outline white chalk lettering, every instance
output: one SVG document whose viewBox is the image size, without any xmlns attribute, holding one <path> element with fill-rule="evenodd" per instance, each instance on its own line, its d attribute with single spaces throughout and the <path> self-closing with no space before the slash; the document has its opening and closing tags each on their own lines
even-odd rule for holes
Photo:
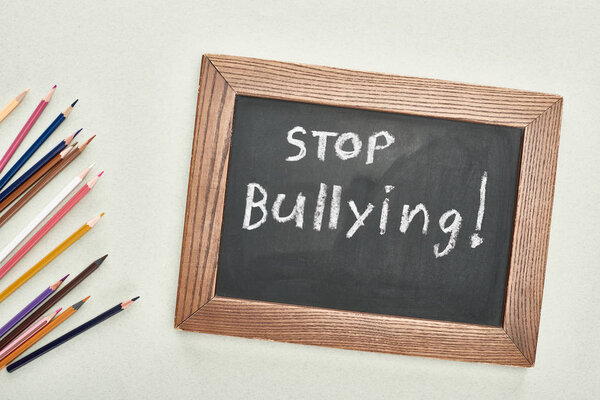
<svg viewBox="0 0 600 400">
<path fill-rule="evenodd" d="M 304 209 L 306 197 L 299 193 L 296 199 L 296 203 L 292 211 L 289 215 L 284 217 L 280 216 L 280 209 L 283 202 L 286 196 L 285 194 L 278 194 L 276 199 L 272 207 L 272 215 L 274 219 L 278 222 L 283 223 L 295 220 L 296 227 L 303 229 L 304 213 Z"/>
<path fill-rule="evenodd" d="M 395 142 L 395 138 L 390 134 L 386 131 L 381 131 L 370 136 L 368 140 L 367 159 L 366 164 L 372 164 L 374 161 L 374 156 L 375 150 L 380 150 L 384 149 L 388 147 Z M 380 136 L 385 138 L 385 144 L 377 145 L 377 140 Z"/>
<path fill-rule="evenodd" d="M 339 215 L 340 211 L 341 195 L 342 187 L 338 185 L 333 185 L 331 205 L 330 206 L 330 216 L 328 225 L 330 230 L 335 230 L 338 226 Z"/>
<path fill-rule="evenodd" d="M 297 155 L 287 157 L 285 160 L 288 161 L 297 161 L 305 157 L 306 153 L 306 147 L 304 141 L 295 138 L 292 136 L 296 133 L 300 133 L 305 135 L 306 133 L 305 129 L 299 126 L 297 126 L 287 132 L 287 141 L 291 144 L 298 147 L 299 151 Z"/>
<path fill-rule="evenodd" d="M 487 175 L 487 171 L 484 171 L 481 179 L 480 190 L 480 200 L 477 217 L 476 226 L 476 232 L 472 234 L 470 240 L 471 248 L 475 248 L 483 243 L 483 238 L 479 234 L 482 228 L 483 219 L 485 210 L 485 199 L 486 195 Z"/>
<path fill-rule="evenodd" d="M 318 137 L 318 145 L 317 156 L 319 160 L 324 161 L 325 159 L 325 155 L 327 144 L 327 137 L 335 137 L 339 134 L 335 132 L 319 131 L 312 131 L 312 134 L 314 137 Z"/>
<path fill-rule="evenodd" d="M 447 244 L 443 251 L 439 252 L 439 243 L 434 244 L 434 254 L 436 258 L 439 258 L 449 254 L 452 249 L 456 246 L 456 242 L 459 231 L 461 226 L 462 218 L 459 212 L 454 209 L 447 211 L 440 217 L 439 221 L 439 225 L 443 233 L 451 233 Z M 450 225 L 446 226 L 446 222 L 451 216 L 455 216 Z"/>
<path fill-rule="evenodd" d="M 246 203 L 243 224 L 243 229 L 251 230 L 255 229 L 259 227 L 266 221 L 267 217 L 267 211 L 266 207 L 267 197 L 267 192 L 262 186 L 257 183 L 249 183 L 247 186 L 247 190 Z M 262 216 L 259 221 L 251 224 L 252 210 L 254 208 L 259 208 L 262 213 Z M 262 198 L 258 201 L 254 201 L 254 193 L 256 189 L 262 194 Z"/>
<path fill-rule="evenodd" d="M 364 226 L 364 222 L 367 217 L 372 211 L 374 207 L 371 203 L 368 203 L 366 210 L 361 214 L 358 210 L 355 203 L 351 199 L 348 203 L 350 207 L 356 218 L 356 220 L 352 226 L 346 234 L 346 238 L 351 238 L 360 227 Z"/>
<path fill-rule="evenodd" d="M 335 150 L 336 154 L 341 160 L 345 160 L 357 157 L 360 152 L 362 147 L 362 143 L 358 135 L 352 132 L 348 132 L 339 136 L 335 143 Z M 344 144 L 350 139 L 352 146 L 352 151 L 347 151 L 343 149 Z"/>
<path fill-rule="evenodd" d="M 384 235 L 386 232 L 387 223 L 389 210 L 389 198 L 386 197 L 382 203 L 382 207 L 380 219 L 380 235 Z M 385 188 L 386 193 L 390 193 L 394 188 L 394 186 L 390 185 L 386 185 Z"/>
<path fill-rule="evenodd" d="M 401 219 L 400 230 L 402 233 L 406 233 L 410 224 L 415 217 L 419 212 L 423 212 L 423 221 L 422 234 L 426 235 L 428 230 L 429 220 L 429 215 L 427 209 L 422 203 L 418 203 L 413 210 L 409 212 L 410 207 L 407 203 L 403 207 L 402 215 Z"/>
<path fill-rule="evenodd" d="M 313 229 L 320 232 L 321 228 L 327 194 L 327 185 L 321 182 L 319 192 L 317 199 L 317 203 L 314 215 L 313 224 Z"/>
</svg>

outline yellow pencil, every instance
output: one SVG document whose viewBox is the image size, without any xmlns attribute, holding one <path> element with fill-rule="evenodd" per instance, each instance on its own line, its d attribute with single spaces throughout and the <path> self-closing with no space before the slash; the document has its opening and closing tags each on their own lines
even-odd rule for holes
<svg viewBox="0 0 600 400">
<path fill-rule="evenodd" d="M 20 103 L 30 89 L 27 89 L 15 98 L 1 111 L 0 112 L 0 122 L 6 118 Z"/>
<path fill-rule="evenodd" d="M 15 350 L 2 360 L 0 362 L 0 370 L 3 368 L 25 351 L 36 343 L 71 316 L 91 297 L 89 296 L 84 299 L 71 306 L 60 314 L 53 320 L 19 346 Z"/>
<path fill-rule="evenodd" d="M 8 297 L 27 281 L 40 271 L 59 255 L 89 231 L 91 230 L 104 214 L 104 213 L 87 222 L 65 240 L 53 250 L 44 257 L 20 277 L 0 293 L 0 303 Z"/>
</svg>

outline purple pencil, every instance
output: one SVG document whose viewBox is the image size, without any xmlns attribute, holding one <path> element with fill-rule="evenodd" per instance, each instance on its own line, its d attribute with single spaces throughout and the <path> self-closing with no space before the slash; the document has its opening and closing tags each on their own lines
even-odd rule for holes
<svg viewBox="0 0 600 400">
<path fill-rule="evenodd" d="M 30 313 L 39 305 L 59 288 L 69 275 L 68 275 L 51 285 L 41 293 L 26 306 L 9 321 L 5 325 L 0 328 L 0 339 L 7 333 L 18 323 Z"/>
</svg>

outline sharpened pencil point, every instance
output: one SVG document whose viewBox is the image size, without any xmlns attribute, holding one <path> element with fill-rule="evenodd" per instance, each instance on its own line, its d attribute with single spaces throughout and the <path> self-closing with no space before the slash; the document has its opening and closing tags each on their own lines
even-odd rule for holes
<svg viewBox="0 0 600 400">
<path fill-rule="evenodd" d="M 85 302 L 92 296 L 88 296 L 81 301 Z"/>
<path fill-rule="evenodd" d="M 82 130 L 84 128 L 80 128 L 78 131 L 77 130 L 73 136 L 74 137 L 78 135 Z"/>
<path fill-rule="evenodd" d="M 135 301 L 141 297 L 139 296 L 136 297 L 131 299 L 131 301 Z"/>
<path fill-rule="evenodd" d="M 55 84 L 52 88 L 43 99 L 46 103 L 48 103 L 52 97 L 55 90 L 57 86 Z"/>
<path fill-rule="evenodd" d="M 71 107 L 74 107 L 78 101 L 78 99 L 76 99 L 71 105 Z"/>
<path fill-rule="evenodd" d="M 98 176 L 99 177 L 101 177 L 103 175 L 104 171 L 103 171 L 99 173 Z"/>
<path fill-rule="evenodd" d="M 28 89 L 26 90 L 17 96 L 15 99 L 17 102 L 21 102 L 25 96 L 29 91 L 31 89 Z"/>
<path fill-rule="evenodd" d="M 107 254 L 102 257 L 98 259 L 93 263 L 96 263 L 98 265 L 102 264 L 104 261 L 108 256 L 108 254 Z"/>
<path fill-rule="evenodd" d="M 82 151 L 86 148 L 89 143 L 94 139 L 96 135 L 94 135 L 85 142 L 80 145 L 79 150 Z"/>
<path fill-rule="evenodd" d="M 103 211 L 100 215 L 100 217 L 103 217 L 105 213 Z"/>
<path fill-rule="evenodd" d="M 59 281 L 63 282 L 71 275 L 69 274 L 68 274 Z"/>
</svg>

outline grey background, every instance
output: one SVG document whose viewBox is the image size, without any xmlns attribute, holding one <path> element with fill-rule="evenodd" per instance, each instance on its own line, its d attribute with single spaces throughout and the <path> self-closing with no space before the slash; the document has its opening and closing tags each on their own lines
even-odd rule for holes
<svg viewBox="0 0 600 400">
<path fill-rule="evenodd" d="M 92 278 L 65 299 L 65 306 L 90 293 L 94 298 L 53 336 L 129 297 L 140 294 L 142 300 L 103 326 L 15 374 L 0 373 L 0 396 L 4 399 L 30 399 L 52 390 L 47 398 L 142 399 L 190 398 L 231 399 L 333 398 L 524 399 L 598 398 L 600 368 L 598 331 L 600 294 L 599 249 L 599 105 L 599 3 L 595 1 L 478 2 L 328 1 L 285 2 L 279 1 L 243 2 L 189 1 L 19 2 L 3 0 L 0 5 L 0 108 L 24 88 L 33 88 L 23 104 L 0 127 L 0 147 L 5 149 L 39 100 L 55 82 L 60 88 L 27 140 L 30 144 L 46 125 L 77 96 L 82 101 L 44 149 L 79 127 L 99 135 L 83 156 L 0 231 L 0 243 L 6 243 L 69 177 L 94 160 L 107 171 L 92 193 L 0 283 L 2 288 L 81 224 L 103 209 L 107 214 L 92 232 L 0 306 L 2 316 L 16 311 L 38 291 L 67 272 L 76 273 L 91 260 L 109 251 L 109 259 Z M 357 352 L 181 332 L 172 329 L 185 201 L 201 54 L 207 52 L 233 54 L 557 93 L 565 97 L 554 209 L 536 367 L 526 369 Z"/>
</svg>

